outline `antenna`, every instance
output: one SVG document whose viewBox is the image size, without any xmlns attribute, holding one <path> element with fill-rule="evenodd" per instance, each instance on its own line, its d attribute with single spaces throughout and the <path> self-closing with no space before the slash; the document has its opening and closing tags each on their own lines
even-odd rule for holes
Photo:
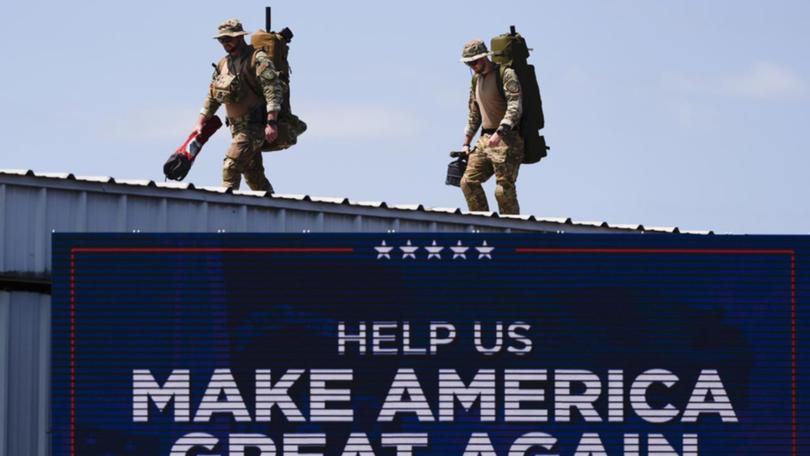
<svg viewBox="0 0 810 456">
<path fill-rule="evenodd" d="M 265 19 L 266 31 L 271 31 L 271 7 L 267 6 L 265 9 Z"/>
</svg>

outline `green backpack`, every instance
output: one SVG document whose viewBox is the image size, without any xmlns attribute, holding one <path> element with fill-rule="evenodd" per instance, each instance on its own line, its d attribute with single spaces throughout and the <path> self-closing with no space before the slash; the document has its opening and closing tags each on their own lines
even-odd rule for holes
<svg viewBox="0 0 810 456">
<path fill-rule="evenodd" d="M 543 136 L 538 133 L 544 126 L 544 118 L 542 106 L 542 101 L 534 67 L 527 62 L 530 50 L 527 46 L 524 38 L 515 31 L 515 27 L 511 25 L 509 33 L 492 38 L 491 43 L 492 58 L 493 62 L 499 65 L 497 75 L 498 79 L 497 84 L 501 94 L 505 98 L 503 91 L 503 72 L 505 68 L 511 68 L 515 71 L 521 86 L 523 111 L 519 125 L 521 137 L 524 141 L 524 155 L 523 164 L 535 163 L 547 155 L 548 147 Z"/>
</svg>

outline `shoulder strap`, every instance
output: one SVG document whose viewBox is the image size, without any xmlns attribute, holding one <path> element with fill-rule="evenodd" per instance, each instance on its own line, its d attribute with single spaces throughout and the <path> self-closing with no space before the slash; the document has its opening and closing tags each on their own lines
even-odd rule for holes
<svg viewBox="0 0 810 456">
<path fill-rule="evenodd" d="M 219 74 L 224 70 L 222 69 L 227 69 L 227 56 L 226 56 L 222 58 L 215 64 L 215 68 L 218 75 Z"/>
<path fill-rule="evenodd" d="M 497 65 L 496 72 L 496 83 L 499 93 L 504 100 L 506 100 L 503 78 L 505 70 L 505 67 L 502 65 Z"/>
<path fill-rule="evenodd" d="M 249 62 L 250 67 L 255 67 L 256 65 L 256 57 L 258 53 L 258 52 L 262 50 L 262 48 L 261 48 L 250 46 L 254 48 L 253 49 Z"/>
<path fill-rule="evenodd" d="M 257 51 L 251 47 L 253 46 L 247 45 L 248 50 L 246 52 L 250 52 L 250 57 L 242 60 L 241 66 L 238 70 L 240 74 L 247 69 L 255 67 L 255 55 Z"/>
<path fill-rule="evenodd" d="M 253 49 L 250 58 L 246 59 L 243 64 L 243 67 L 240 72 L 244 74 L 244 79 L 250 89 L 261 98 L 264 96 L 258 85 L 256 78 L 255 70 L 256 66 L 256 56 L 260 49 Z"/>
</svg>

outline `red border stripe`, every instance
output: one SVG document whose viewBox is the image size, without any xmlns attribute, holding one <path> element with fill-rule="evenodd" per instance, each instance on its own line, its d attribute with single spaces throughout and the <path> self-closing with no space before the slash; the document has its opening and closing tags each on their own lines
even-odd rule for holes
<svg viewBox="0 0 810 456">
<path fill-rule="evenodd" d="M 75 409 L 76 411 L 75 402 L 75 348 L 76 344 L 75 325 L 76 302 L 75 301 L 75 253 L 71 250 L 70 257 L 70 336 L 69 348 L 70 370 L 70 382 L 69 386 L 70 402 L 70 425 L 69 442 L 71 455 L 75 455 Z"/>
<path fill-rule="evenodd" d="M 683 254 L 756 254 L 764 255 L 783 254 L 794 256 L 796 251 L 789 249 L 635 249 L 613 248 L 516 248 L 515 253 L 635 253 L 642 254 L 646 253 Z"/>
<path fill-rule="evenodd" d="M 192 248 L 180 247 L 130 248 L 72 248 L 71 253 L 352 253 L 355 249 L 338 247 L 334 248 L 279 247 L 257 248 L 232 248 L 210 247 L 196 247 Z"/>
</svg>

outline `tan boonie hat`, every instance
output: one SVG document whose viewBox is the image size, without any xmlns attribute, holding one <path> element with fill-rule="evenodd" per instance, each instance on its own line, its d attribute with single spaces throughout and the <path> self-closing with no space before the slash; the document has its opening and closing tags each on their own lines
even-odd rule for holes
<svg viewBox="0 0 810 456">
<path fill-rule="evenodd" d="M 246 35 L 249 33 L 244 31 L 243 27 L 241 23 L 238 19 L 228 19 L 218 26 L 218 34 L 213 37 L 215 39 L 227 36 L 232 37 L 236 37 Z"/>
<path fill-rule="evenodd" d="M 484 57 L 491 55 L 483 41 L 479 39 L 475 39 L 465 43 L 460 61 L 464 63 L 469 63 Z"/>
</svg>

